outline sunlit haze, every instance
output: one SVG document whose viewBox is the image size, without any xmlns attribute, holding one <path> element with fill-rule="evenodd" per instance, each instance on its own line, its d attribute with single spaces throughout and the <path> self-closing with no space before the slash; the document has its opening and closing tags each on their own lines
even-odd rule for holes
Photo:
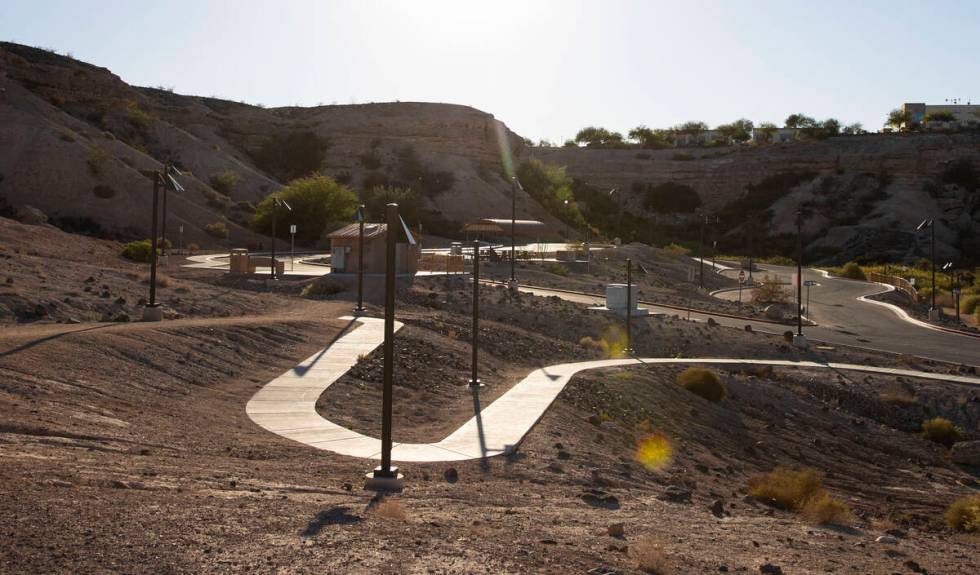
<svg viewBox="0 0 980 575">
<path fill-rule="evenodd" d="M 661 128 L 691 119 L 715 125 L 741 117 L 778 123 L 792 112 L 863 123 L 867 129 L 879 129 L 887 111 L 906 101 L 941 101 L 946 97 L 980 98 L 980 76 L 961 72 L 973 69 L 980 23 L 976 5 L 969 2 L 776 2 L 492 1 L 251 2 L 199 1 L 141 2 L 137 13 L 130 2 L 81 3 L 65 1 L 5 1 L 0 18 L 0 38 L 52 48 L 111 69 L 130 84 L 171 86 L 181 93 L 216 96 L 269 106 L 361 103 L 402 100 L 466 104 L 494 114 L 526 138 L 562 140 L 589 123 L 624 131 L 640 123 Z M 951 14 L 935 27 L 932 15 Z"/>
</svg>

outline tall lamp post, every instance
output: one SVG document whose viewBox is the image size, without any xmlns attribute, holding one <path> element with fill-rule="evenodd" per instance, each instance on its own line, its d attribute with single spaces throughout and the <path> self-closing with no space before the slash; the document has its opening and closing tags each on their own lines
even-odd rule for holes
<svg viewBox="0 0 980 575">
<path fill-rule="evenodd" d="M 956 309 L 956 318 L 959 322 L 958 300 L 958 290 L 955 289 L 953 281 L 953 274 L 950 270 L 951 270 L 953 265 L 952 262 L 947 262 L 942 266 L 941 270 L 947 273 L 950 281 L 951 294 L 955 297 L 953 302 Z M 935 289 L 932 291 L 936 291 Z"/>
<path fill-rule="evenodd" d="M 632 265 L 631 258 L 626 258 L 627 270 L 626 310 L 626 349 L 624 350 L 627 355 L 632 355 L 633 351 L 631 343 L 631 335 L 632 299 Z"/>
<path fill-rule="evenodd" d="M 152 179 L 153 187 L 151 217 L 151 248 L 150 259 L 151 267 L 150 274 L 149 301 L 144 310 L 143 317 L 144 321 L 160 321 L 162 317 L 162 312 L 156 302 L 156 293 L 158 258 L 158 232 L 159 208 L 159 191 L 161 186 L 166 190 L 183 193 L 184 189 L 174 178 L 182 173 L 169 163 L 164 163 L 163 170 L 141 170 L 142 174 Z"/>
<path fill-rule="evenodd" d="M 472 314 L 472 330 L 471 349 L 472 353 L 471 364 L 471 377 L 469 382 L 470 388 L 478 388 L 482 386 L 478 377 L 478 344 L 479 322 L 479 313 L 480 253 L 479 254 L 480 245 L 478 240 L 474 240 L 473 245 L 474 252 L 473 265 L 473 291 Z"/>
<path fill-rule="evenodd" d="M 519 181 L 516 176 L 512 176 L 512 210 L 511 243 L 511 256 L 510 260 L 511 268 L 511 275 L 509 287 L 512 291 L 517 289 L 517 284 L 515 267 L 516 261 L 516 197 L 518 188 L 523 189 Z"/>
<path fill-rule="evenodd" d="M 798 348 L 806 348 L 807 344 L 802 328 L 802 261 L 803 255 L 802 232 L 802 224 L 803 214 L 802 210 L 797 210 L 796 214 L 797 232 L 797 318 L 798 330 L 794 342 Z"/>
<path fill-rule="evenodd" d="M 383 350 L 384 355 L 383 374 L 382 439 L 381 465 L 368 474 L 366 488 L 401 490 L 404 478 L 398 473 L 398 468 L 392 466 L 391 456 L 392 446 L 392 409 L 394 316 L 396 277 L 396 242 L 401 229 L 398 204 L 392 203 L 386 205 L 386 259 L 384 337 Z"/>
<path fill-rule="evenodd" d="M 272 216 L 272 243 L 270 263 L 270 278 L 274 280 L 277 279 L 276 260 L 276 241 L 277 237 L 276 233 L 278 208 L 283 205 L 287 210 L 292 211 L 288 203 L 276 196 L 273 197 Z"/>
<path fill-rule="evenodd" d="M 365 207 L 362 203 L 357 209 L 355 216 L 359 225 L 358 248 L 358 280 L 357 305 L 354 310 L 355 315 L 359 315 L 364 313 L 365 309 L 363 305 L 363 274 L 364 260 L 363 256 L 364 250 L 364 211 Z"/>
<path fill-rule="evenodd" d="M 934 321 L 939 319 L 939 312 L 936 303 L 936 271 L 935 248 L 935 223 L 933 218 L 923 220 L 917 227 L 915 231 L 920 231 L 926 228 L 930 228 L 931 236 L 931 245 L 930 252 L 932 285 L 931 304 L 929 312 L 929 319 Z"/>
</svg>

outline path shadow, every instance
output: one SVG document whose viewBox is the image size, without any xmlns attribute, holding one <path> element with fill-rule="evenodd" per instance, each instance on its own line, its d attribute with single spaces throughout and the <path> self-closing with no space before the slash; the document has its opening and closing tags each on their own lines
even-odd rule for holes
<svg viewBox="0 0 980 575">
<path fill-rule="evenodd" d="M 0 353 L 0 359 L 26 350 L 46 342 L 54 340 L 65 336 L 112 327 L 119 324 L 104 324 L 87 328 L 57 333 L 31 341 L 9 350 Z"/>
<path fill-rule="evenodd" d="M 299 534 L 303 537 L 312 537 L 316 535 L 325 527 L 329 525 L 347 525 L 359 522 L 363 519 L 359 516 L 348 514 L 348 507 L 338 506 L 319 512 L 309 523 L 305 529 Z"/>
<path fill-rule="evenodd" d="M 312 369 L 333 344 L 348 333 L 357 321 L 357 318 L 348 321 L 348 323 L 336 334 L 325 345 L 308 366 L 296 366 L 291 370 L 298 375 L 302 376 Z"/>
<path fill-rule="evenodd" d="M 487 453 L 488 453 L 486 439 L 483 426 L 482 415 L 482 408 L 480 400 L 480 387 L 471 385 L 470 390 L 472 398 L 474 414 L 478 434 L 480 449 L 480 466 L 483 471 L 490 471 L 490 466 Z"/>
</svg>

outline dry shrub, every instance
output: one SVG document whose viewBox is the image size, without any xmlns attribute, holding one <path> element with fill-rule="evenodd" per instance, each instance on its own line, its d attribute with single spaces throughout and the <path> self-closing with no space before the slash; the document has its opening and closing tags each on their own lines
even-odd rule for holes
<svg viewBox="0 0 980 575">
<path fill-rule="evenodd" d="M 761 284 L 752 289 L 752 297 L 754 303 L 786 303 L 790 297 L 790 292 L 784 285 L 777 283 L 779 279 L 765 275 Z"/>
<path fill-rule="evenodd" d="M 803 514 L 808 519 L 817 523 L 845 523 L 852 518 L 849 508 L 843 503 L 832 498 L 822 486 L 822 475 L 815 470 L 808 468 L 797 470 L 781 466 L 768 473 L 754 476 L 748 480 L 748 494 L 754 498 L 778 508 Z"/>
<path fill-rule="evenodd" d="M 670 562 L 667 555 L 655 538 L 647 536 L 640 539 L 629 546 L 629 552 L 633 559 L 637 561 L 639 567 L 643 572 L 654 575 L 665 575 L 670 572 Z"/>
<path fill-rule="evenodd" d="M 980 494 L 975 494 L 954 501 L 948 508 L 945 514 L 946 521 L 950 528 L 958 531 L 969 532 L 980 532 Z"/>
<path fill-rule="evenodd" d="M 953 425 L 950 420 L 940 417 L 935 418 L 923 421 L 922 426 L 922 437 L 928 440 L 950 447 L 956 442 L 960 440 L 960 429 Z"/>
<path fill-rule="evenodd" d="M 373 511 L 374 515 L 378 517 L 407 521 L 408 517 L 404 505 L 399 501 L 386 498 L 381 500 L 374 506 Z"/>
<path fill-rule="evenodd" d="M 726 396 L 726 389 L 717 373 L 710 369 L 698 367 L 692 367 L 686 369 L 677 376 L 676 380 L 677 384 L 691 392 L 711 402 L 717 402 Z"/>
<path fill-rule="evenodd" d="M 910 406 L 917 405 L 918 401 L 914 394 L 903 389 L 899 389 L 881 392 L 879 395 L 879 399 L 884 403 L 896 406 Z"/>
<path fill-rule="evenodd" d="M 320 278 L 308 284 L 302 289 L 301 294 L 304 297 L 332 296 L 345 291 L 346 287 L 344 283 L 335 279 L 327 278 Z"/>
<path fill-rule="evenodd" d="M 589 336 L 583 336 L 579 341 L 579 345 L 587 349 L 593 349 L 598 351 L 602 351 L 602 345 L 596 340 Z"/>
<path fill-rule="evenodd" d="M 866 275 L 863 269 L 855 262 L 849 262 L 843 266 L 841 273 L 842 277 L 856 280 L 867 281 Z"/>
<path fill-rule="evenodd" d="M 156 276 L 157 287 L 170 287 L 170 278 L 164 274 L 158 272 Z M 141 283 L 148 284 L 150 283 L 150 273 L 144 273 L 140 275 L 140 279 Z"/>
</svg>

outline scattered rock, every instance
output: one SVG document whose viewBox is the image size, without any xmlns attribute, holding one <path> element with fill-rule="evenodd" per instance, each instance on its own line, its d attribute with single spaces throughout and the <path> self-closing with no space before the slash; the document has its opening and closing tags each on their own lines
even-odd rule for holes
<svg viewBox="0 0 980 575">
<path fill-rule="evenodd" d="M 713 327 L 717 326 L 718 322 L 713 319 L 712 317 L 708 317 L 707 321 L 707 325 Z"/>
<path fill-rule="evenodd" d="M 751 325 L 751 324 L 746 324 L 744 327 L 744 331 L 752 333 L 753 329 Z"/>
<path fill-rule="evenodd" d="M 765 563 L 759 567 L 759 572 L 764 574 L 777 575 L 782 575 L 783 572 L 779 566 L 769 563 Z"/>
<path fill-rule="evenodd" d="M 887 545 L 894 545 L 899 543 L 898 538 L 888 535 L 883 535 L 875 539 L 875 542 L 880 544 Z"/>
<path fill-rule="evenodd" d="M 885 531 L 885 534 L 901 539 L 907 537 L 907 532 L 900 529 L 893 528 Z"/>
<path fill-rule="evenodd" d="M 587 573 L 589 575 L 621 575 L 621 572 L 615 569 L 609 567 L 601 566 L 589 570 Z"/>
<path fill-rule="evenodd" d="M 608 526 L 607 531 L 609 536 L 616 537 L 623 537 L 625 534 L 625 527 L 624 523 L 615 523 Z"/>
<path fill-rule="evenodd" d="M 674 485 L 668 485 L 662 494 L 657 497 L 659 500 L 677 503 L 691 503 L 691 491 L 687 489 Z"/>
<path fill-rule="evenodd" d="M 611 509 L 618 509 L 620 506 L 618 498 L 601 490 L 595 489 L 591 489 L 580 496 L 581 499 L 587 504 L 593 507 Z"/>
<path fill-rule="evenodd" d="M 459 478 L 458 471 L 454 468 L 449 468 L 444 471 L 444 479 L 449 483 L 456 483 Z"/>
<path fill-rule="evenodd" d="M 719 499 L 713 502 L 709 508 L 713 515 L 720 518 L 724 516 L 725 514 L 724 504 L 723 500 Z"/>
<path fill-rule="evenodd" d="M 567 460 L 571 458 L 571 454 L 569 452 L 562 450 L 560 450 L 557 455 L 559 460 Z"/>
<path fill-rule="evenodd" d="M 912 560 L 908 560 L 903 563 L 906 568 L 915 573 L 922 573 L 924 574 L 928 572 L 920 566 L 916 561 Z"/>
<path fill-rule="evenodd" d="M 561 465 L 557 462 L 553 462 L 548 465 L 547 470 L 556 473 L 564 473 L 564 471 Z"/>
<path fill-rule="evenodd" d="M 951 449 L 950 454 L 952 461 L 956 463 L 969 465 L 980 466 L 980 440 L 965 441 L 954 443 Z"/>
<path fill-rule="evenodd" d="M 21 222 L 28 225 L 40 225 L 45 223 L 49 220 L 46 214 L 39 209 L 28 205 L 22 205 L 17 210 L 17 219 Z"/>
<path fill-rule="evenodd" d="M 589 415 L 588 422 L 591 424 L 595 426 L 599 426 L 603 423 L 601 419 L 598 415 L 594 414 L 590 416 Z"/>
</svg>

